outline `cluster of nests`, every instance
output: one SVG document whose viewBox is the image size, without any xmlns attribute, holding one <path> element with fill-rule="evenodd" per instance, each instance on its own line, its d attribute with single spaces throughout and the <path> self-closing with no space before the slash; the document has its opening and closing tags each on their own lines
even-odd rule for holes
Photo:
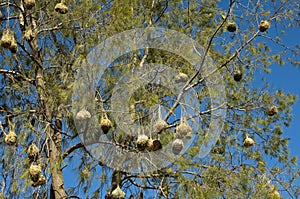
<svg viewBox="0 0 300 199">
<path fill-rule="evenodd" d="M 261 20 L 260 25 L 259 23 L 258 28 L 260 32 L 264 32 L 268 29 L 269 29 L 271 25 L 269 21 L 267 20 Z M 228 22 L 226 27 L 227 31 L 231 32 L 235 32 L 237 30 L 237 26 L 235 22 L 234 21 L 230 21 Z"/>
<path fill-rule="evenodd" d="M 68 8 L 66 4 L 65 5 L 64 1 L 60 1 L 62 2 L 56 4 L 54 10 L 55 8 L 55 11 L 61 14 L 66 14 L 68 12 Z M 36 3 L 35 4 L 35 0 L 24 0 L 24 5 L 26 8 L 26 9 L 30 10 L 34 7 Z"/>
</svg>

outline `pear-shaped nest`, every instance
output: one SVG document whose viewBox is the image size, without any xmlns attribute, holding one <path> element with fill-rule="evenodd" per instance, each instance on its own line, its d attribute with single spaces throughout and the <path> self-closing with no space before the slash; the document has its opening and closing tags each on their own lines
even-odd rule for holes
<svg viewBox="0 0 300 199">
<path fill-rule="evenodd" d="M 89 111 L 88 111 L 84 108 L 82 109 L 76 114 L 75 119 L 81 121 L 91 118 L 91 115 Z"/>
<path fill-rule="evenodd" d="M 7 29 L 3 31 L 3 34 L 0 41 L 1 46 L 5 48 L 10 48 L 11 45 L 14 39 L 14 34 L 11 30 Z"/>
<path fill-rule="evenodd" d="M 180 139 L 175 139 L 172 144 L 172 152 L 176 155 L 180 154 L 180 153 L 182 150 L 184 146 L 184 144 L 182 140 Z"/>
<path fill-rule="evenodd" d="M 278 110 L 277 106 L 271 106 L 268 108 L 267 115 L 269 116 L 273 116 L 278 114 Z"/>
<path fill-rule="evenodd" d="M 136 147 L 137 147 L 139 151 L 144 151 L 147 147 L 148 149 L 149 144 L 149 140 L 148 136 L 144 135 L 139 135 L 136 142 Z"/>
<path fill-rule="evenodd" d="M 12 130 L 10 130 L 8 134 L 5 136 L 4 141 L 6 144 L 11 146 L 15 144 L 17 141 L 17 137 L 16 133 Z"/>
<path fill-rule="evenodd" d="M 260 32 L 264 32 L 268 29 L 269 29 L 271 24 L 270 23 L 269 21 L 265 20 L 261 20 L 260 25 L 259 23 L 259 28 Z"/>
<path fill-rule="evenodd" d="M 36 161 L 38 157 L 39 150 L 37 146 L 34 144 L 32 144 L 28 147 L 27 152 L 28 158 L 32 161 Z"/>
<path fill-rule="evenodd" d="M 42 169 L 40 165 L 31 164 L 30 168 L 29 169 L 30 176 L 32 181 L 34 182 L 38 182 L 39 179 L 42 171 Z"/>
<path fill-rule="evenodd" d="M 68 11 L 68 7 L 62 2 L 57 4 L 56 3 L 55 10 L 55 11 L 61 14 L 66 14 Z"/>
<path fill-rule="evenodd" d="M 191 138 L 192 136 L 192 129 L 186 121 L 184 121 L 180 123 L 175 129 L 176 137 L 181 139 L 184 138 Z"/>
<path fill-rule="evenodd" d="M 112 199 L 125 199 L 126 195 L 124 191 L 118 186 L 117 187 L 117 188 L 113 190 L 111 194 L 110 195 Z"/>
<path fill-rule="evenodd" d="M 189 77 L 188 76 L 187 74 L 180 72 L 179 74 L 175 76 L 175 83 L 183 83 L 187 81 Z"/>
<path fill-rule="evenodd" d="M 236 23 L 232 21 L 228 22 L 226 29 L 227 27 L 227 31 L 231 32 L 235 32 L 237 28 Z"/>
<path fill-rule="evenodd" d="M 40 175 L 37 181 L 36 182 L 32 181 L 32 185 L 33 187 L 40 186 L 44 185 L 46 182 L 46 177 L 44 175 Z"/>
<path fill-rule="evenodd" d="M 246 147 L 250 147 L 254 145 L 255 143 L 255 142 L 252 138 L 248 137 L 247 136 L 243 143 L 243 146 Z"/>
<path fill-rule="evenodd" d="M 105 135 L 106 134 L 107 134 L 110 129 L 111 129 L 112 125 L 111 119 L 110 121 L 108 118 L 102 117 L 100 121 L 100 127 Z"/>
<path fill-rule="evenodd" d="M 27 9 L 30 10 L 35 6 L 35 0 L 24 0 L 24 4 Z"/>
<path fill-rule="evenodd" d="M 241 70 L 237 69 L 233 71 L 235 72 L 234 73 L 233 76 L 235 81 L 239 82 L 242 78 L 242 74 Z"/>
<path fill-rule="evenodd" d="M 167 121 L 166 123 L 164 120 L 160 119 L 158 121 L 157 120 L 153 126 L 153 130 L 152 130 L 154 134 L 158 134 L 162 132 L 164 129 L 168 127 Z"/>
</svg>

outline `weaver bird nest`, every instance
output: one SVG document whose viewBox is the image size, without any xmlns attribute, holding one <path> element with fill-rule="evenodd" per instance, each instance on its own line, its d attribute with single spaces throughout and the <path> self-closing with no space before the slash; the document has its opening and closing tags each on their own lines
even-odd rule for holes
<svg viewBox="0 0 300 199">
<path fill-rule="evenodd" d="M 4 142 L 8 145 L 12 146 L 13 145 L 17 142 L 17 137 L 16 133 L 12 130 L 10 130 L 8 134 L 7 133 L 4 139 Z"/>
<path fill-rule="evenodd" d="M 28 41 L 31 41 L 34 37 L 33 31 L 30 29 L 26 29 L 24 34 L 24 38 Z"/>
<path fill-rule="evenodd" d="M 172 152 L 176 155 L 180 154 L 180 153 L 182 150 L 184 146 L 184 144 L 182 140 L 183 139 L 175 139 L 172 144 Z"/>
<path fill-rule="evenodd" d="M 187 122 L 188 121 L 183 120 L 182 119 L 180 123 L 175 129 L 176 137 L 180 139 L 186 138 L 190 139 L 192 136 L 192 129 Z"/>
<path fill-rule="evenodd" d="M 30 176 L 32 181 L 34 182 L 38 182 L 39 179 L 41 175 L 42 169 L 40 165 L 31 164 L 30 168 L 29 169 Z"/>
<path fill-rule="evenodd" d="M 61 14 L 66 14 L 68 12 L 68 8 L 67 5 L 66 5 L 62 2 L 57 4 L 56 3 L 55 10 L 55 11 Z"/>
<path fill-rule="evenodd" d="M 40 186 L 44 185 L 46 182 L 46 177 L 44 175 L 40 175 L 37 181 L 36 182 L 32 181 L 32 185 L 33 187 Z"/>
<path fill-rule="evenodd" d="M 28 147 L 27 152 L 28 158 L 32 161 L 33 161 L 37 160 L 39 151 L 38 147 L 34 144 L 32 144 Z"/>
<path fill-rule="evenodd" d="M 124 191 L 122 191 L 122 190 L 118 185 L 117 188 L 113 190 L 111 194 L 110 195 L 112 199 L 125 199 L 126 195 Z"/>
<path fill-rule="evenodd" d="M 269 26 L 271 25 L 269 21 L 265 20 L 261 20 L 260 24 L 259 25 L 259 30 L 262 32 L 264 32 L 271 27 Z"/>
<path fill-rule="evenodd" d="M 242 74 L 241 70 L 237 69 L 233 71 L 235 72 L 234 73 L 233 76 L 235 81 L 239 82 L 242 78 Z"/>
<path fill-rule="evenodd" d="M 1 46 L 5 48 L 10 49 L 13 53 L 17 52 L 17 43 L 14 37 L 14 32 L 8 29 L 4 31 L 0 41 Z"/>
<path fill-rule="evenodd" d="M 136 147 L 137 147 L 139 151 L 145 151 L 143 150 L 151 148 L 149 146 L 153 145 L 153 143 L 151 140 L 150 138 L 149 140 L 149 137 L 145 135 L 139 135 L 136 142 Z M 150 142 L 151 142 L 152 142 L 151 144 Z"/>
<path fill-rule="evenodd" d="M 100 123 L 100 127 L 105 135 L 106 134 L 107 134 L 110 129 L 112 128 L 112 124 L 111 120 L 110 120 L 105 116 L 106 117 L 101 117 Z"/>
<path fill-rule="evenodd" d="M 278 110 L 277 106 L 271 106 L 268 108 L 267 115 L 272 116 L 277 115 L 278 114 Z"/>
<path fill-rule="evenodd" d="M 167 121 L 166 123 L 164 120 L 160 119 L 158 121 L 157 120 L 153 126 L 153 133 L 157 134 L 161 133 L 161 131 L 168 127 Z"/>
<path fill-rule="evenodd" d="M 244 148 L 245 147 L 250 147 L 254 145 L 255 143 L 255 141 L 251 138 L 247 136 L 246 137 L 243 143 Z"/>
<path fill-rule="evenodd" d="M 178 83 L 183 83 L 187 81 L 188 79 L 188 75 L 184 73 L 180 72 L 179 74 L 175 76 L 175 82 Z"/>
<path fill-rule="evenodd" d="M 84 108 L 78 112 L 75 117 L 76 120 L 82 121 L 88 119 L 92 118 L 91 117 L 91 115 L 89 111 L 88 111 Z"/>
<path fill-rule="evenodd" d="M 24 0 L 24 4 L 25 6 L 28 10 L 32 9 L 35 5 L 35 0 Z"/>
<path fill-rule="evenodd" d="M 235 22 L 231 21 L 232 22 L 228 22 L 226 29 L 227 27 L 227 31 L 231 32 L 235 32 L 237 28 L 237 27 Z"/>
</svg>

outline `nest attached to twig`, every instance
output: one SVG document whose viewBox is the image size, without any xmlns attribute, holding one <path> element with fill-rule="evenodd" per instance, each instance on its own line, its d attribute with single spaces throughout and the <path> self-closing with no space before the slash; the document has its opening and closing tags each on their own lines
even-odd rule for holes
<svg viewBox="0 0 300 199">
<path fill-rule="evenodd" d="M 40 175 L 37 181 L 36 182 L 32 181 L 32 185 L 33 187 L 40 186 L 44 185 L 46 182 L 46 177 L 44 175 Z"/>
<path fill-rule="evenodd" d="M 183 83 L 187 81 L 189 77 L 188 76 L 187 74 L 180 72 L 179 74 L 175 76 L 175 83 Z"/>
<path fill-rule="evenodd" d="M 100 123 L 100 127 L 104 134 L 107 134 L 112 127 L 112 123 L 111 120 L 108 119 L 106 115 L 103 116 L 105 117 L 101 117 Z"/>
<path fill-rule="evenodd" d="M 168 127 L 167 121 L 166 123 L 164 120 L 160 119 L 158 121 L 157 120 L 153 126 L 153 132 L 154 134 L 158 134 L 162 132 L 162 130 L 163 130 Z"/>
<path fill-rule="evenodd" d="M 92 118 L 91 117 L 91 113 L 84 108 L 82 109 L 76 114 L 75 119 L 81 121 L 88 119 Z"/>
<path fill-rule="evenodd" d="M 13 37 L 13 32 L 8 29 L 3 31 L 3 36 L 2 34 L 1 40 L 0 42 L 2 47 L 7 48 L 9 48 L 13 39 L 14 35 Z"/>
<path fill-rule="evenodd" d="M 122 191 L 122 190 L 118 185 L 117 188 L 113 190 L 111 194 L 110 195 L 112 199 L 125 199 L 126 195 L 124 191 Z"/>
<path fill-rule="evenodd" d="M 267 115 L 272 116 L 277 115 L 278 114 L 278 110 L 277 106 L 271 106 L 268 108 Z"/>
<path fill-rule="evenodd" d="M 34 37 L 33 31 L 29 28 L 30 29 L 26 29 L 24 35 L 24 37 L 27 41 L 31 41 Z"/>
<path fill-rule="evenodd" d="M 32 144 L 28 147 L 27 152 L 28 158 L 32 161 L 33 161 L 37 160 L 39 151 L 38 147 L 34 144 Z"/>
<path fill-rule="evenodd" d="M 237 69 L 233 71 L 235 72 L 234 73 L 233 76 L 235 81 L 239 82 L 242 78 L 242 74 L 241 70 Z"/>
<path fill-rule="evenodd" d="M 30 10 L 35 6 L 35 0 L 24 0 L 24 4 L 27 9 Z"/>
<path fill-rule="evenodd" d="M 16 133 L 12 130 L 10 130 L 8 134 L 5 136 L 4 141 L 6 144 L 11 146 L 15 144 L 17 141 L 17 137 Z"/>
<path fill-rule="evenodd" d="M 183 120 L 182 119 L 180 123 L 175 129 L 176 137 L 180 139 L 185 138 L 191 138 L 192 136 L 192 129 L 187 122 L 188 121 Z"/>
<path fill-rule="evenodd" d="M 136 142 L 136 147 L 137 145 L 138 150 L 143 151 L 147 148 L 149 144 L 149 140 L 148 136 L 144 135 L 139 135 Z"/>
<path fill-rule="evenodd" d="M 228 22 L 226 29 L 227 27 L 227 31 L 231 32 L 235 32 L 237 29 L 236 23 L 233 21 L 229 21 L 231 22 Z"/>
<path fill-rule="evenodd" d="M 55 11 L 61 14 L 66 14 L 68 12 L 68 8 L 67 5 L 66 5 L 62 2 L 57 4 L 56 3 L 55 10 Z"/>
<path fill-rule="evenodd" d="M 183 139 L 175 139 L 172 144 L 172 152 L 176 155 L 180 154 L 180 153 L 182 150 L 184 146 L 184 144 L 182 140 Z"/>
<path fill-rule="evenodd" d="M 254 145 L 255 143 L 255 141 L 251 138 L 247 136 L 246 137 L 243 143 L 244 148 L 245 147 L 250 147 Z"/>
<path fill-rule="evenodd" d="M 30 168 L 29 169 L 30 176 L 32 181 L 34 182 L 38 182 L 39 179 L 41 175 L 42 171 L 42 169 L 40 165 L 31 164 Z"/>
<path fill-rule="evenodd" d="M 260 24 L 259 25 L 259 30 L 262 32 L 264 32 L 271 27 L 269 26 L 271 25 L 269 21 L 265 20 L 261 20 Z"/>
</svg>

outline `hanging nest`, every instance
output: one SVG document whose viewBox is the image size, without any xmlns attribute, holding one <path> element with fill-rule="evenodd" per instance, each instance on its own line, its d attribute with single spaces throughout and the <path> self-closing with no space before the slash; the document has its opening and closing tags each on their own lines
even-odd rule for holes
<svg viewBox="0 0 300 199">
<path fill-rule="evenodd" d="M 27 152 L 28 158 L 32 161 L 33 161 L 37 160 L 39 151 L 38 147 L 34 144 L 32 144 L 28 147 Z"/>
<path fill-rule="evenodd" d="M 179 125 L 175 128 L 176 137 L 180 139 L 187 137 L 185 136 L 191 137 L 192 135 L 192 129 L 189 125 L 186 120 L 181 119 L 181 121 Z"/>
<path fill-rule="evenodd" d="M 89 111 L 88 111 L 84 108 L 78 112 L 75 117 L 76 120 L 82 121 L 88 119 L 92 118 L 91 117 L 91 115 Z"/>
<path fill-rule="evenodd" d="M 269 21 L 265 20 L 261 20 L 261 21 L 259 25 L 259 31 L 264 32 L 268 29 L 269 29 L 271 24 L 270 23 Z"/>
<path fill-rule="evenodd" d="M 9 48 L 11 45 L 12 41 L 14 37 L 14 36 L 13 32 L 8 29 L 4 31 L 3 30 L 3 34 L 0 42 L 2 47 L 7 48 Z"/>
<path fill-rule="evenodd" d="M 251 138 L 247 136 L 246 137 L 243 143 L 244 148 L 245 147 L 250 147 L 254 145 L 255 143 L 255 141 Z"/>
<path fill-rule="evenodd" d="M 26 29 L 25 34 L 24 32 L 24 37 L 27 41 L 31 41 L 34 37 L 33 31 L 30 29 Z"/>
<path fill-rule="evenodd" d="M 35 0 L 24 0 L 24 4 L 27 9 L 30 10 L 35 6 Z"/>
<path fill-rule="evenodd" d="M 156 151 L 162 149 L 162 145 L 160 141 L 161 140 L 156 139 L 152 141 L 152 151 Z"/>
<path fill-rule="evenodd" d="M 268 108 L 267 115 L 269 116 L 273 116 L 278 114 L 278 110 L 277 106 L 271 106 Z"/>
<path fill-rule="evenodd" d="M 33 187 L 40 186 L 44 185 L 46 182 L 46 177 L 44 175 L 40 175 L 39 180 L 38 178 L 37 182 L 32 181 L 32 185 Z"/>
<path fill-rule="evenodd" d="M 16 53 L 18 49 L 17 43 L 15 39 L 13 38 L 11 42 L 11 46 L 10 44 L 9 49 L 10 49 L 12 53 Z"/>
<path fill-rule="evenodd" d="M 139 135 L 136 142 L 136 145 L 139 151 L 144 151 L 148 146 L 149 139 L 148 136 L 144 135 Z"/>
<path fill-rule="evenodd" d="M 274 188 L 273 189 L 273 190 L 268 193 L 267 198 L 268 199 L 281 199 L 282 198 L 279 192 Z"/>
<path fill-rule="evenodd" d="M 8 134 L 5 136 L 4 141 L 6 144 L 11 146 L 15 144 L 17 141 L 17 137 L 16 133 L 12 130 L 10 130 Z"/>
<path fill-rule="evenodd" d="M 167 121 L 166 123 L 164 120 L 160 119 L 158 121 L 157 120 L 153 126 L 153 132 L 154 134 L 158 134 L 162 132 L 162 130 L 163 130 L 168 127 Z"/>
<path fill-rule="evenodd" d="M 110 195 L 112 199 L 125 199 L 126 195 L 124 191 L 122 191 L 122 190 L 118 185 L 117 188 L 113 190 L 111 194 Z"/>
<path fill-rule="evenodd" d="M 235 81 L 239 82 L 242 78 L 242 74 L 241 70 L 237 69 L 233 71 L 235 72 L 234 73 L 233 76 Z"/>
<path fill-rule="evenodd" d="M 183 83 L 187 81 L 189 77 L 188 76 L 187 74 L 180 72 L 179 74 L 175 76 L 175 83 Z"/>
<path fill-rule="evenodd" d="M 112 128 L 112 124 L 111 120 L 108 119 L 106 114 L 105 113 L 103 118 L 102 116 L 100 122 L 100 127 L 105 135 L 106 134 L 107 134 L 110 129 Z"/>
<path fill-rule="evenodd" d="M 235 32 L 237 29 L 236 23 L 232 21 L 228 22 L 226 29 L 227 27 L 227 31 L 231 32 Z"/>
<path fill-rule="evenodd" d="M 55 11 L 61 14 L 66 14 L 68 11 L 68 7 L 62 2 L 57 4 L 56 3 L 55 10 Z"/>
<path fill-rule="evenodd" d="M 39 179 L 41 175 L 42 169 L 40 165 L 36 165 L 32 164 L 31 165 L 29 169 L 30 176 L 32 181 L 34 182 L 38 182 Z"/>
<path fill-rule="evenodd" d="M 81 175 L 82 177 L 87 179 L 90 178 L 90 172 L 88 168 L 85 168 L 81 173 Z"/>
<path fill-rule="evenodd" d="M 176 155 L 180 154 L 180 153 L 182 150 L 184 146 L 184 144 L 182 140 L 180 139 L 175 139 L 172 144 L 172 152 Z"/>
</svg>

